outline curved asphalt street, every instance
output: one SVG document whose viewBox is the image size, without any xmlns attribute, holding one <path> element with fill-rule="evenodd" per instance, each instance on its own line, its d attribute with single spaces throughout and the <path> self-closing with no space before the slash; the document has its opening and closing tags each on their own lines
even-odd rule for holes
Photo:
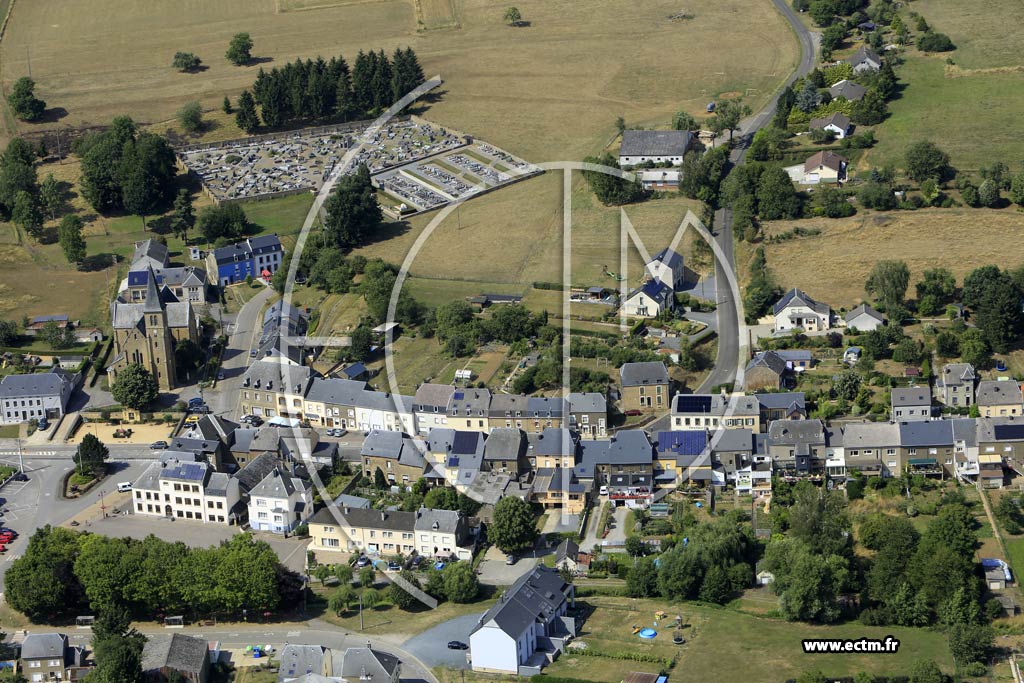
<svg viewBox="0 0 1024 683">
<path fill-rule="evenodd" d="M 716 260 L 716 282 L 721 284 L 718 288 L 717 316 L 718 320 L 718 350 L 714 368 L 695 393 L 705 393 L 715 386 L 734 381 L 737 362 L 746 362 L 746 358 L 740 358 L 741 348 L 739 327 L 737 321 L 737 303 L 733 300 L 731 290 L 723 284 L 728 282 L 724 268 L 728 267 L 736 274 L 731 210 L 721 209 L 715 213 L 715 235 L 729 263 L 724 265 Z M 772 0 L 779 12 L 787 19 L 800 42 L 801 58 L 797 68 L 786 82 L 787 86 L 813 69 L 816 61 L 816 38 L 804 25 L 797 14 L 786 0 Z M 748 144 L 756 131 L 769 124 L 775 113 L 779 92 L 772 99 L 759 113 L 742 121 L 737 135 L 739 139 L 730 156 L 730 161 L 734 166 L 744 163 Z M 742 348 L 747 348 L 747 340 L 743 340 Z"/>
</svg>

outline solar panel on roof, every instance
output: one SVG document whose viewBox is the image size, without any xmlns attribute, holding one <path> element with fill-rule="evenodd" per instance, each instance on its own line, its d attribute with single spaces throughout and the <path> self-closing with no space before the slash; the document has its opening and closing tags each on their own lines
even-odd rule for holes
<svg viewBox="0 0 1024 683">
<path fill-rule="evenodd" d="M 475 452 L 478 437 L 476 432 L 456 432 L 452 444 L 452 452 L 459 454 L 469 454 Z"/>
<path fill-rule="evenodd" d="M 1024 424 L 1010 424 L 1006 425 L 994 425 L 994 435 L 997 440 L 1012 439 L 1024 439 Z"/>
<path fill-rule="evenodd" d="M 463 399 L 464 397 L 464 392 L 458 391 L 456 391 L 453 396 L 454 400 L 458 401 Z"/>
<path fill-rule="evenodd" d="M 447 463 L 447 467 L 458 467 L 459 463 L 459 457 L 453 456 L 448 458 Z"/>
<path fill-rule="evenodd" d="M 710 412 L 711 404 L 711 397 L 706 395 L 680 395 L 676 397 L 676 410 L 679 412 Z"/>
</svg>

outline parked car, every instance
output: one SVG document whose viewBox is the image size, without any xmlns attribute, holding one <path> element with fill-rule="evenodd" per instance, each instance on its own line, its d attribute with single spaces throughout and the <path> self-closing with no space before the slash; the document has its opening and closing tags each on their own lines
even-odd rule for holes
<svg viewBox="0 0 1024 683">
<path fill-rule="evenodd" d="M 454 640 L 448 642 L 447 647 L 452 650 L 467 650 L 469 646 L 465 643 L 461 641 Z"/>
<path fill-rule="evenodd" d="M 224 380 L 225 378 L 225 374 L 223 371 L 219 371 L 221 372 L 218 372 L 217 379 L 220 380 Z"/>
<path fill-rule="evenodd" d="M 205 402 L 203 398 L 199 397 L 194 397 L 188 400 L 188 407 L 195 407 L 193 406 L 203 405 Z"/>
<path fill-rule="evenodd" d="M 388 562 L 387 567 L 388 571 L 401 571 L 401 565 L 397 562 L 392 560 Z"/>
<path fill-rule="evenodd" d="M 166 449 L 170 446 L 166 441 L 162 440 L 154 441 L 150 446 L 150 450 L 161 450 Z"/>
<path fill-rule="evenodd" d="M 249 357 L 252 358 L 256 358 L 258 354 L 258 353 L 256 349 L 252 349 L 249 353 Z"/>
<path fill-rule="evenodd" d="M 631 410 L 627 410 L 624 414 L 631 417 L 634 416 L 638 416 L 642 415 L 642 411 L 638 409 L 632 409 Z"/>
<path fill-rule="evenodd" d="M 208 405 L 204 404 L 194 406 L 190 406 L 188 410 L 191 414 L 202 415 L 213 413 L 211 409 Z"/>
<path fill-rule="evenodd" d="M 200 422 L 201 416 L 197 414 L 190 414 L 185 418 L 184 424 L 189 425 L 194 424 Z"/>
<path fill-rule="evenodd" d="M 340 438 L 346 436 L 348 432 L 347 431 L 346 429 L 342 428 L 338 428 L 336 429 L 335 430 L 335 436 Z"/>
<path fill-rule="evenodd" d="M 18 472 L 13 475 L 13 480 L 23 482 L 29 480 L 28 476 L 23 472 Z"/>
<path fill-rule="evenodd" d="M 608 487 L 603 485 L 604 486 L 601 486 L 599 490 L 599 494 L 602 496 L 608 495 L 609 491 Z"/>
<path fill-rule="evenodd" d="M 360 568 L 365 567 L 370 565 L 370 559 L 365 556 L 360 556 L 356 562 L 355 565 Z"/>
<path fill-rule="evenodd" d="M 506 558 L 506 565 L 513 565 L 515 564 L 517 560 L 515 555 L 513 554 L 509 554 Z"/>
<path fill-rule="evenodd" d="M 39 418 L 38 425 L 37 424 L 38 429 L 44 431 L 48 429 L 50 425 L 46 417 Z"/>
<path fill-rule="evenodd" d="M 419 555 L 416 555 L 409 560 L 409 567 L 415 569 L 421 565 L 423 561 L 423 557 Z"/>
</svg>

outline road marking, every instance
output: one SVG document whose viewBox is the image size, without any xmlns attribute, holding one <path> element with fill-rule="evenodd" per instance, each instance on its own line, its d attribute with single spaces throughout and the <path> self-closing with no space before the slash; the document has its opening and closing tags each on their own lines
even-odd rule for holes
<svg viewBox="0 0 1024 683">
<path fill-rule="evenodd" d="M 289 637 L 297 637 L 301 635 L 301 631 L 290 631 L 285 634 Z"/>
</svg>

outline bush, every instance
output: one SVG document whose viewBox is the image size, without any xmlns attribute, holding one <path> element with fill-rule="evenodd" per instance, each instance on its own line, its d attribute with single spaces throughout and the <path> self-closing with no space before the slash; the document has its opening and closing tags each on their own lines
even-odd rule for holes
<svg viewBox="0 0 1024 683">
<path fill-rule="evenodd" d="M 942 33 L 932 31 L 928 31 L 917 39 L 917 45 L 919 50 L 925 52 L 945 52 L 954 50 L 955 46 L 949 37 Z"/>
</svg>

